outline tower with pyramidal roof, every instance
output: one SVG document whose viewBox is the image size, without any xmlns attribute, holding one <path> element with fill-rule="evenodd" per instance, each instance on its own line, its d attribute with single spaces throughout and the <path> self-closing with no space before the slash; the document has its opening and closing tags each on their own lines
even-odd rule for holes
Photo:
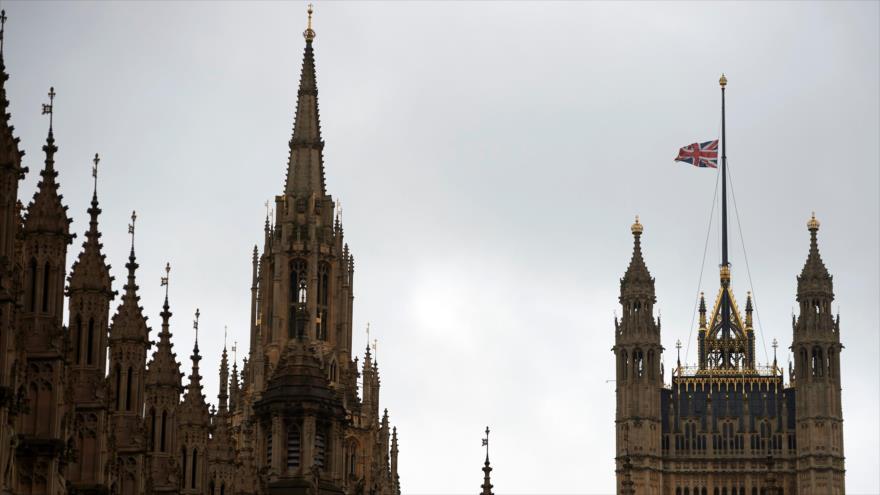
<svg viewBox="0 0 880 495">
<path fill-rule="evenodd" d="M 54 125 L 56 91 L 51 88 L 43 108 L 49 123 L 39 184 L 32 200 L 23 208 L 17 187 L 28 171 L 10 120 L 3 49 L 6 15 L 0 12 L 0 430 L 0 494 L 41 495 L 400 495 L 398 434 L 387 409 L 380 409 L 379 363 L 374 348 L 367 347 L 361 367 L 352 344 L 354 258 L 346 242 L 334 200 L 326 191 L 311 10 L 310 6 L 286 177 L 275 200 L 274 214 L 265 218 L 262 252 L 256 245 L 251 256 L 249 346 L 238 364 L 239 346 L 221 349 L 217 403 L 211 404 L 203 389 L 198 308 L 194 312 L 191 372 L 184 378 L 172 337 L 169 262 L 160 280 L 165 292 L 158 335 L 151 330 L 139 294 L 135 238 L 138 216 L 133 211 L 128 229 L 131 239 L 124 284 L 119 291 L 102 249 L 98 192 L 98 153 L 92 162 L 93 190 L 84 242 L 71 270 L 67 270 L 67 251 L 75 237 L 60 188 Z M 68 324 L 64 325 L 65 297 Z"/>
</svg>

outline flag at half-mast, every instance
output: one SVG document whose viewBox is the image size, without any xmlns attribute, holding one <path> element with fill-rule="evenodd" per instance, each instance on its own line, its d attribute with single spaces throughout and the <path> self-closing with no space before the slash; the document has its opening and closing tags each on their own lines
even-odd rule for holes
<svg viewBox="0 0 880 495">
<path fill-rule="evenodd" d="M 694 143 L 681 148 L 678 155 L 674 160 L 691 164 L 696 167 L 705 168 L 717 168 L 718 162 L 718 152 L 719 140 L 715 140 L 698 143 Z"/>
</svg>

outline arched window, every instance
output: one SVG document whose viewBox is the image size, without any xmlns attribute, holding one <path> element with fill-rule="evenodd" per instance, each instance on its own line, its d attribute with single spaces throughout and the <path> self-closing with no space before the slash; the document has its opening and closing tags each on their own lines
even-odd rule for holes
<svg viewBox="0 0 880 495">
<path fill-rule="evenodd" d="M 36 311 L 37 299 L 37 262 L 35 258 L 32 258 L 29 265 L 29 278 L 31 290 L 30 297 L 30 308 L 31 312 Z"/>
<path fill-rule="evenodd" d="M 130 366 L 127 373 L 126 401 L 126 410 L 132 410 L 132 390 L 133 370 Z"/>
<path fill-rule="evenodd" d="M 90 318 L 89 320 L 87 338 L 86 358 L 86 362 L 89 366 L 93 363 L 94 341 L 94 334 L 95 328 L 94 319 Z"/>
<path fill-rule="evenodd" d="M 191 483 L 191 488 L 195 489 L 197 483 L 198 461 L 198 450 L 195 448 L 193 448 L 192 455 Z"/>
<path fill-rule="evenodd" d="M 315 457 L 314 461 L 315 465 L 319 468 L 324 468 L 325 463 L 326 451 L 326 440 L 324 431 L 322 428 L 318 428 L 316 432 L 315 439 Z"/>
<path fill-rule="evenodd" d="M 266 436 L 266 463 L 270 466 L 272 465 L 273 435 L 271 430 L 271 426 L 270 426 Z"/>
<path fill-rule="evenodd" d="M 643 377 L 644 373 L 644 360 L 642 351 L 637 349 L 638 350 L 634 351 L 633 358 L 635 377 L 639 378 Z"/>
<path fill-rule="evenodd" d="M 290 423 L 287 430 L 287 459 L 286 464 L 288 469 L 294 469 L 300 467 L 301 445 L 300 430 L 294 425 Z"/>
<path fill-rule="evenodd" d="M 187 471 L 188 464 L 187 463 L 187 450 L 185 446 L 181 448 L 181 455 L 182 467 L 180 481 L 182 487 L 185 487 L 185 483 Z"/>
<path fill-rule="evenodd" d="M 621 380 L 624 381 L 627 379 L 628 370 L 629 366 L 629 361 L 627 352 L 623 349 L 621 356 L 622 369 L 621 372 Z"/>
<path fill-rule="evenodd" d="M 116 397 L 116 410 L 121 410 L 121 398 L 122 390 L 121 371 L 120 366 L 118 363 L 115 367 L 116 383 L 115 391 Z"/>
<path fill-rule="evenodd" d="M 215 484 L 214 480 L 210 480 L 209 485 L 209 487 L 210 495 L 216 495 L 215 490 Z"/>
<path fill-rule="evenodd" d="M 47 260 L 44 267 L 43 280 L 43 286 L 42 309 L 43 312 L 48 312 L 49 308 L 49 298 L 50 276 L 51 274 L 50 265 Z"/>
<path fill-rule="evenodd" d="M 220 495 L 225 495 L 225 482 L 221 482 L 220 493 Z"/>
<path fill-rule="evenodd" d="M 333 361 L 330 365 L 330 373 L 329 379 L 331 383 L 335 383 L 337 379 L 337 365 L 335 361 Z"/>
<path fill-rule="evenodd" d="M 653 350 L 649 350 L 648 355 L 648 359 L 647 363 L 648 369 L 648 374 L 649 378 L 654 378 L 654 352 Z"/>
<path fill-rule="evenodd" d="M 328 331 L 330 327 L 329 316 L 329 296 L 330 274 L 330 266 L 326 263 L 319 264 L 318 277 L 318 322 L 316 327 L 317 339 L 324 341 L 328 340 Z"/>
<path fill-rule="evenodd" d="M 307 279 L 307 265 L 305 261 L 301 259 L 296 259 L 291 261 L 290 266 L 290 303 L 297 303 L 300 299 L 300 287 Z"/>
<path fill-rule="evenodd" d="M 157 430 L 157 420 L 155 408 L 151 408 L 150 415 L 150 424 L 151 422 L 150 431 L 150 436 L 149 447 L 150 451 L 155 451 Z"/>
<path fill-rule="evenodd" d="M 162 415 L 161 423 L 160 442 L 160 451 L 165 453 L 166 449 L 166 431 L 167 415 L 167 411 L 163 410 Z"/>
<path fill-rule="evenodd" d="M 357 458 L 357 442 L 351 441 L 348 445 L 348 450 L 347 454 L 346 459 L 347 466 L 346 471 L 350 476 L 356 476 Z"/>
<path fill-rule="evenodd" d="M 74 343 L 75 349 L 75 364 L 81 364 L 82 334 L 82 319 L 80 315 L 76 316 Z"/>
<path fill-rule="evenodd" d="M 834 353 L 834 347 L 828 348 L 827 355 L 827 364 L 826 368 L 827 370 L 827 374 L 830 378 L 834 376 L 834 361 L 833 357 Z"/>
<path fill-rule="evenodd" d="M 307 296 L 306 292 L 307 280 L 307 265 L 305 261 L 301 259 L 295 259 L 290 262 L 290 279 L 289 294 L 290 314 L 288 326 L 288 338 L 298 338 L 304 333 L 305 329 L 303 320 L 297 317 L 297 310 L 299 305 L 306 302 Z"/>
</svg>

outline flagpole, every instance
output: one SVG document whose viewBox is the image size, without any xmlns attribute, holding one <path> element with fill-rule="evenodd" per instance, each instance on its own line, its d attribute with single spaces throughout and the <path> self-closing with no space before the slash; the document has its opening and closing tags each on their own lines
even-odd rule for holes
<svg viewBox="0 0 880 495">
<path fill-rule="evenodd" d="M 723 73 L 719 81 L 721 87 L 722 107 L 722 165 L 722 260 L 722 266 L 726 267 L 729 266 L 728 254 L 727 231 L 727 205 L 726 184 L 727 180 L 726 165 L 726 130 L 725 107 L 725 92 L 727 80 Z"/>
<path fill-rule="evenodd" d="M 722 337 L 726 342 L 730 337 L 730 314 L 731 310 L 728 289 L 730 278 L 728 251 L 727 220 L 727 203 L 726 184 L 727 180 L 726 157 L 726 126 L 725 103 L 725 92 L 727 80 L 723 73 L 718 83 L 721 85 L 722 108 L 722 148 L 721 152 L 722 170 L 722 259 L 721 276 L 722 292 L 721 302 L 722 330 Z M 728 351 L 723 351 L 722 360 L 724 366 L 730 366 L 730 356 Z"/>
</svg>

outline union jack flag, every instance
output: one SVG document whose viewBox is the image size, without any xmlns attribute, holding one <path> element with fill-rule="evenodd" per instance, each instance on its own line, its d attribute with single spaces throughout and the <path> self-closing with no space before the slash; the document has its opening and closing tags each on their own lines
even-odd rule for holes
<svg viewBox="0 0 880 495">
<path fill-rule="evenodd" d="M 688 163 L 701 168 L 717 168 L 718 158 L 718 140 L 714 140 L 700 143 L 694 143 L 681 148 L 678 155 L 674 160 L 677 161 Z"/>
</svg>

